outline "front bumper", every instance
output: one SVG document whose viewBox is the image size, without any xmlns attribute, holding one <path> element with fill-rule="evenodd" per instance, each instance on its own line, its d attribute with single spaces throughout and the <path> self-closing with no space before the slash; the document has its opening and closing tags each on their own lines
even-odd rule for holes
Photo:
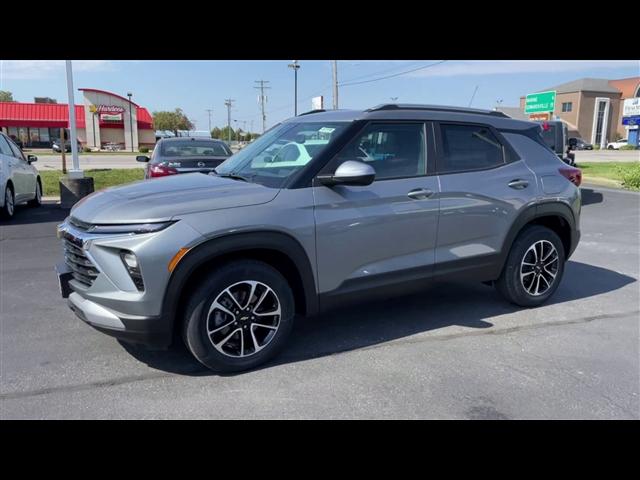
<svg viewBox="0 0 640 480">
<path fill-rule="evenodd" d="M 172 342 L 172 331 L 171 324 L 165 317 L 126 316 L 97 304 L 82 297 L 76 292 L 72 292 L 68 298 L 68 304 L 71 310 L 83 321 L 101 332 L 130 343 L 142 344 L 154 348 L 167 348 Z"/>
</svg>

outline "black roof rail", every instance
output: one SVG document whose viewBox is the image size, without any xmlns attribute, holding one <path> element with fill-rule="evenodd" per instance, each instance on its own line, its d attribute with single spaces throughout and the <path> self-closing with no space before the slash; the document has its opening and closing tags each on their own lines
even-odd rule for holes
<svg viewBox="0 0 640 480">
<path fill-rule="evenodd" d="M 317 113 L 326 112 L 326 110 L 324 109 L 317 109 L 309 111 L 300 114 L 297 116 L 300 116 L 312 114 Z"/>
<path fill-rule="evenodd" d="M 497 111 L 477 109 L 462 107 L 432 105 L 410 104 L 380 104 L 365 111 L 369 112 L 391 110 L 419 110 L 443 112 L 462 113 L 469 113 L 483 115 L 499 116 L 505 118 L 511 118 L 502 112 Z"/>
</svg>

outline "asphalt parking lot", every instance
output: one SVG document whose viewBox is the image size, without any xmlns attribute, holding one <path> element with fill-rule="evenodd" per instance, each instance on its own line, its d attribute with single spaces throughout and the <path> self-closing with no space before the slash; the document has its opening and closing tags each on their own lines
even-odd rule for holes
<svg viewBox="0 0 640 480">
<path fill-rule="evenodd" d="M 216 376 L 203 369 L 179 347 L 167 352 L 152 352 L 118 343 L 79 321 L 60 298 L 53 268 L 61 253 L 54 226 L 67 214 L 51 203 L 39 209 L 18 208 L 14 221 L 0 224 L 0 418 L 314 418 L 627 419 L 640 419 L 640 287 L 640 194 L 588 186 L 583 189 L 582 241 L 568 265 L 561 286 L 549 303 L 537 309 L 518 309 L 504 302 L 490 286 L 449 283 L 427 288 L 423 294 L 355 307 L 297 323 L 290 345 L 278 359 L 258 370 L 232 376 Z"/>
</svg>

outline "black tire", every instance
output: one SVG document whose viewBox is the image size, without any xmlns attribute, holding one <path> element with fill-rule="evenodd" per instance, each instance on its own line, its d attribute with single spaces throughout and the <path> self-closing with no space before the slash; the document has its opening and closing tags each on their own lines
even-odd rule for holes
<svg viewBox="0 0 640 480">
<path fill-rule="evenodd" d="M 614 147 L 610 145 L 606 148 L 609 150 L 614 150 Z"/>
<path fill-rule="evenodd" d="M 3 193 L 4 197 L 4 203 L 2 209 L 0 209 L 0 216 L 4 219 L 9 219 L 13 218 L 15 211 L 15 198 L 13 189 L 11 185 L 7 184 Z M 7 199 L 7 195 L 11 195 L 11 204 L 8 203 Z"/>
<path fill-rule="evenodd" d="M 40 179 L 38 177 L 36 187 L 35 198 L 32 200 L 28 201 L 28 206 L 33 208 L 42 206 L 42 187 Z"/>
<path fill-rule="evenodd" d="M 285 278 L 274 268 L 263 262 L 252 260 L 236 260 L 216 268 L 201 283 L 191 296 L 186 307 L 183 325 L 183 338 L 187 347 L 198 361 L 213 371 L 220 373 L 231 373 L 250 369 L 266 362 L 277 354 L 285 344 L 293 327 L 295 312 L 295 307 L 293 293 Z M 228 355 L 215 348 L 212 342 L 219 341 L 220 337 L 209 336 L 207 327 L 210 308 L 220 294 L 224 302 L 224 290 L 245 281 L 257 281 L 271 289 L 279 303 L 281 315 L 271 318 L 274 322 L 278 320 L 276 331 L 258 352 L 241 357 Z M 242 328 L 243 316 L 242 312 L 234 317 L 224 313 L 214 313 L 213 322 L 217 320 L 215 315 L 221 315 L 224 320 L 214 326 L 213 330 L 229 323 L 229 329 L 221 330 L 220 335 L 225 337 L 235 330 Z M 235 333 L 232 341 L 222 347 L 238 344 L 253 327 L 249 323 L 249 329 Z M 251 337 L 247 336 L 247 350 L 251 350 Z M 256 298 L 253 304 L 257 303 L 258 289 L 265 287 L 259 286 L 252 298 Z M 261 335 L 268 330 L 257 328 Z M 269 294 L 270 302 L 275 298 Z M 231 324 L 230 319 L 234 319 L 235 323 Z"/>
<path fill-rule="evenodd" d="M 556 291 L 563 276 L 566 256 L 562 242 L 558 235 L 553 231 L 545 227 L 537 225 L 532 225 L 524 229 L 518 236 L 512 246 L 500 277 L 496 282 L 496 287 L 503 297 L 512 303 L 525 307 L 535 307 L 545 302 Z M 545 291 L 537 295 L 532 294 L 537 289 L 529 283 L 532 293 L 528 292 L 524 283 L 534 281 L 527 279 L 539 277 L 537 267 L 525 267 L 532 270 L 525 273 L 527 280 L 521 279 L 521 270 L 526 254 L 529 261 L 533 253 L 528 253 L 529 249 L 535 244 L 543 241 L 550 242 L 555 248 L 558 257 L 557 264 L 548 266 L 552 271 L 556 268 L 554 277 Z M 550 274 L 545 274 L 544 278 L 550 278 Z M 539 279 L 540 285 L 544 286 L 544 282 Z M 547 252 L 551 251 L 551 247 L 547 247 Z M 543 246 L 548 244 L 543 242 Z"/>
</svg>

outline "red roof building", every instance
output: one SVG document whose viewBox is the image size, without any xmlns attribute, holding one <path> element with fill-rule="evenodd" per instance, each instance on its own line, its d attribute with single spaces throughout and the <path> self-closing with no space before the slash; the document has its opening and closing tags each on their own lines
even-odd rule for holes
<svg viewBox="0 0 640 480">
<path fill-rule="evenodd" d="M 94 89 L 80 89 L 84 96 L 84 105 L 75 105 L 77 137 L 82 144 L 91 147 L 102 148 L 107 144 L 116 144 L 125 149 L 133 147 L 136 151 L 140 145 L 151 146 L 155 143 L 155 134 L 152 117 L 148 110 L 122 96 L 106 91 Z M 40 103 L 0 102 L 0 127 L 5 133 L 18 139 L 27 147 L 50 147 L 53 141 L 60 138 L 60 128 L 69 129 L 69 109 L 67 104 Z M 128 128 L 130 123 L 136 126 L 132 129 Z"/>
</svg>

